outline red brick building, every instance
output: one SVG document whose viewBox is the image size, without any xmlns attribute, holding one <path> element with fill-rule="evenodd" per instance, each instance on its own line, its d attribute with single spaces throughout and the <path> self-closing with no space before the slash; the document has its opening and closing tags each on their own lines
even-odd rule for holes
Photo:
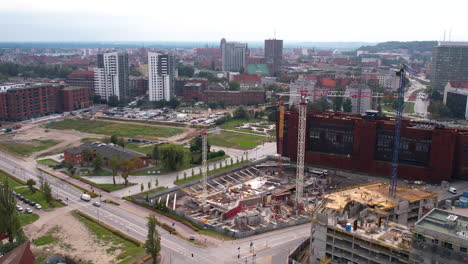
<svg viewBox="0 0 468 264">
<path fill-rule="evenodd" d="M 85 87 L 90 89 L 91 94 L 94 94 L 94 73 L 93 71 L 83 70 L 75 70 L 67 76 L 66 82 L 68 85 L 75 86 Z"/>
<path fill-rule="evenodd" d="M 14 88 L 0 94 L 0 103 L 2 104 L 0 107 L 0 114 L 3 114 L 0 119 L 7 120 L 18 121 L 41 116 L 53 113 L 55 113 L 57 108 L 57 93 L 60 88 L 59 87 L 46 84 L 42 85 L 30 85 L 20 88 Z"/>
<path fill-rule="evenodd" d="M 19 121 L 65 111 L 71 111 L 83 108 L 88 107 L 92 104 L 90 100 L 89 89 L 80 87 L 65 87 L 56 85 L 44 84 L 35 84 L 33 85 L 27 85 L 23 87 L 10 89 L 4 92 L 0 92 L 0 120 Z"/>
<path fill-rule="evenodd" d="M 395 123 L 394 118 L 384 117 L 378 117 L 374 120 L 365 118 L 360 115 L 331 112 L 309 111 L 307 121 L 305 163 L 347 170 L 359 171 L 377 175 L 390 176 L 392 158 L 394 129 Z M 468 179 L 468 130 L 445 128 L 434 124 L 411 122 L 407 120 L 403 120 L 402 124 L 398 174 L 400 178 L 423 181 L 433 183 L 439 183 L 444 180 L 449 181 L 453 178 Z M 297 156 L 298 112 L 294 109 L 285 113 L 283 150 L 278 148 L 278 152 L 296 162 Z"/>
<path fill-rule="evenodd" d="M 90 95 L 90 91 L 87 87 L 72 86 L 64 87 L 58 91 L 57 112 L 68 112 L 73 111 L 84 108 L 91 107 L 92 103 Z"/>
<path fill-rule="evenodd" d="M 87 142 L 77 147 L 69 148 L 64 151 L 64 159 L 65 161 L 74 165 L 80 165 L 85 162 L 90 162 L 84 160 L 83 152 L 87 151 L 91 152 L 93 156 L 99 155 L 103 157 L 105 166 L 108 167 L 110 161 L 113 157 L 117 157 L 117 159 L 126 159 L 132 161 L 139 160 L 140 162 L 135 163 L 137 169 L 143 168 L 149 166 L 149 159 L 147 156 L 140 153 L 111 144 L 107 144 L 99 142 Z"/>
<path fill-rule="evenodd" d="M 4 256 L 0 257 L 0 263 L 17 264 L 33 264 L 36 260 L 30 248 L 30 242 L 29 240 L 24 243 L 20 245 L 4 255 Z"/>
</svg>

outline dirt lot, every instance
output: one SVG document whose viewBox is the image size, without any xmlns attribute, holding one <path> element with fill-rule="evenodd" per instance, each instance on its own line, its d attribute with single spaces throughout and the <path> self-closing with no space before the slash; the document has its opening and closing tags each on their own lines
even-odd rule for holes
<svg viewBox="0 0 468 264">
<path fill-rule="evenodd" d="M 96 240 L 95 236 L 89 232 L 85 225 L 69 212 L 64 213 L 61 209 L 42 215 L 39 220 L 25 228 L 25 233 L 32 239 L 37 239 L 47 235 L 55 238 L 54 242 L 41 246 L 37 246 L 32 243 L 31 248 L 35 256 L 40 259 L 48 256 L 57 255 L 66 255 L 77 261 L 87 263 L 117 263 L 117 256 L 116 252 L 108 253 L 107 251 L 112 245 L 104 245 Z M 66 211 L 68 209 L 62 208 Z"/>
</svg>

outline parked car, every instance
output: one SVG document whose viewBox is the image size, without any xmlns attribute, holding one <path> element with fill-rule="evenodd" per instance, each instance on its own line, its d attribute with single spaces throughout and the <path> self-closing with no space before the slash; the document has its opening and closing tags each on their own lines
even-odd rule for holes
<svg viewBox="0 0 468 264">
<path fill-rule="evenodd" d="M 452 193 L 453 194 L 457 194 L 457 189 L 453 187 L 449 187 L 451 188 L 448 188 L 448 192 Z"/>
<path fill-rule="evenodd" d="M 23 208 L 21 206 L 17 205 L 16 208 L 18 211 L 23 211 Z"/>
<path fill-rule="evenodd" d="M 34 207 L 37 209 L 41 209 L 43 207 L 41 205 L 36 203 Z"/>
<path fill-rule="evenodd" d="M 26 208 L 25 211 L 27 214 L 32 214 L 33 213 L 32 209 L 28 208 Z"/>
<path fill-rule="evenodd" d="M 29 205 L 34 206 L 36 205 L 36 203 L 32 201 L 31 202 L 30 200 Z"/>
</svg>

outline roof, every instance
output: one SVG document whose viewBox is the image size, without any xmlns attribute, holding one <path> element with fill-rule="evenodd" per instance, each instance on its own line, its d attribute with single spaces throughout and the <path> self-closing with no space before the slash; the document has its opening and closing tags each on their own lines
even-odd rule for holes
<svg viewBox="0 0 468 264">
<path fill-rule="evenodd" d="M 66 149 L 65 151 L 74 155 L 82 153 L 84 150 L 89 149 L 105 158 L 110 159 L 114 157 L 120 158 L 124 158 L 128 160 L 132 160 L 136 158 L 142 158 L 147 156 L 140 153 L 127 149 L 121 147 L 113 144 L 109 144 L 98 142 L 87 142 L 77 147 Z"/>
<path fill-rule="evenodd" d="M 253 74 L 260 73 L 264 75 L 269 75 L 270 73 L 267 64 L 248 64 L 247 66 L 247 70 L 248 74 Z"/>
<path fill-rule="evenodd" d="M 255 75 L 239 74 L 240 75 L 235 75 L 233 76 L 233 80 L 237 81 L 241 83 L 259 83 L 261 82 L 261 78 L 259 76 Z"/>
<path fill-rule="evenodd" d="M 415 224 L 415 228 L 421 227 L 435 232 L 441 233 L 455 237 L 460 238 L 466 241 L 468 246 L 468 233 L 467 229 L 468 223 L 468 217 L 451 212 L 446 211 L 435 208 L 423 217 Z M 450 225 L 450 220 L 453 220 L 454 225 Z"/>
<path fill-rule="evenodd" d="M 373 183 L 375 184 L 366 185 L 337 192 L 325 195 L 327 202 L 326 207 L 338 211 L 343 211 L 348 203 L 352 201 L 358 202 L 369 206 L 378 208 L 385 211 L 393 208 L 397 205 L 397 201 L 389 193 L 389 185 L 381 183 Z M 407 200 L 411 203 L 417 201 L 437 196 L 437 194 L 431 192 L 415 189 L 397 187 L 396 193 L 399 198 Z"/>
<path fill-rule="evenodd" d="M 35 259 L 35 258 L 30 249 L 30 242 L 29 240 L 15 248 L 2 257 L 0 257 L 0 263 L 11 264 L 30 264 L 34 263 Z"/>
<path fill-rule="evenodd" d="M 468 82 L 449 82 L 450 86 L 453 88 L 459 88 L 468 89 Z"/>
</svg>

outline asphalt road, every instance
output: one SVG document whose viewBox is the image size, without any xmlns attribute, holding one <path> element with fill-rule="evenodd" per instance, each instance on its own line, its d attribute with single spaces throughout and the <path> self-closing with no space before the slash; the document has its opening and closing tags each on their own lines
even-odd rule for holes
<svg viewBox="0 0 468 264">
<path fill-rule="evenodd" d="M 253 237 L 229 242 L 220 242 L 219 246 L 215 248 L 199 247 L 175 236 L 162 229 L 158 229 L 161 235 L 163 263 L 286 263 L 288 252 L 292 251 L 298 244 L 310 235 L 310 224 L 303 225 L 267 233 Z M 0 169 L 12 174 L 22 180 L 33 179 L 39 182 L 40 176 L 47 180 L 52 188 L 54 197 L 59 198 L 67 202 L 69 206 L 91 216 L 116 229 L 143 242 L 146 238 L 146 219 L 130 213 L 114 205 L 103 203 L 100 208 L 92 206 L 92 202 L 100 200 L 96 197 L 90 202 L 85 202 L 80 200 L 81 191 L 65 182 L 27 166 L 22 160 L 6 153 L 0 152 Z M 253 245 L 253 254 L 249 245 Z M 238 257 L 240 251 L 240 259 Z"/>
</svg>

